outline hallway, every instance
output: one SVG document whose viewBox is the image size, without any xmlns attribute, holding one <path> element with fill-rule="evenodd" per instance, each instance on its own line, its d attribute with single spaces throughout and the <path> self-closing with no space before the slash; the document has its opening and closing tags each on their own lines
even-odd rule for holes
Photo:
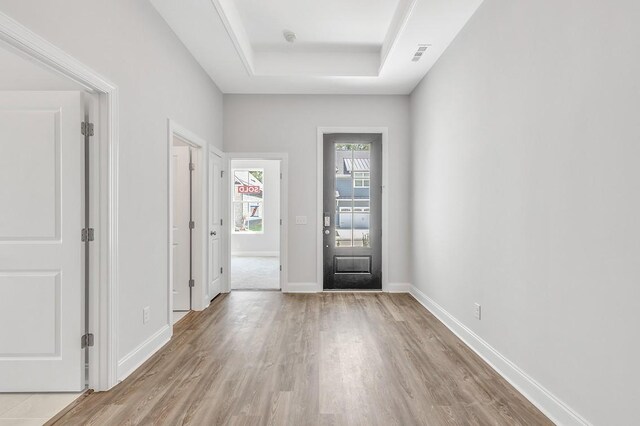
<svg viewBox="0 0 640 426">
<path fill-rule="evenodd" d="M 298 425 L 307 424 L 364 424 L 368 425 L 455 424 L 539 425 L 551 424 L 542 414 L 410 296 L 405 294 L 354 293 L 284 294 L 277 292 L 234 292 L 217 297 L 206 311 L 192 313 L 177 325 L 173 339 L 132 375 L 111 391 L 91 394 L 59 420 L 57 424 L 256 424 Z"/>
</svg>

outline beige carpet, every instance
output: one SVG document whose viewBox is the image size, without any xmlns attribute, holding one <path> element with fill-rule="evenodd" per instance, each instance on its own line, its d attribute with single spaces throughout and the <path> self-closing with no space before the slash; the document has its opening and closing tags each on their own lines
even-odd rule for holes
<svg viewBox="0 0 640 426">
<path fill-rule="evenodd" d="M 280 289 L 279 276 L 279 257 L 254 257 L 232 256 L 231 263 L 231 289 Z"/>
</svg>

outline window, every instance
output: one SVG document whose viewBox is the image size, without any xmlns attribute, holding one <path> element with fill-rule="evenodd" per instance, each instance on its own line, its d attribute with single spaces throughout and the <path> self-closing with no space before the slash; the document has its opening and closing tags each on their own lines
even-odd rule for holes
<svg viewBox="0 0 640 426">
<path fill-rule="evenodd" d="M 264 232 L 264 170 L 262 169 L 233 169 L 233 210 L 232 233 L 238 233 L 254 234 Z"/>
<path fill-rule="evenodd" d="M 353 187 L 356 188 L 369 188 L 370 186 L 370 172 L 353 172 Z"/>
</svg>

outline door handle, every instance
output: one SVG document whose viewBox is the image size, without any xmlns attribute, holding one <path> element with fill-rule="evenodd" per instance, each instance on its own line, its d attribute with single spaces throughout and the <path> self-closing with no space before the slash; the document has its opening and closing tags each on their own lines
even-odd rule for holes
<svg viewBox="0 0 640 426">
<path fill-rule="evenodd" d="M 330 230 L 329 229 L 325 229 L 324 232 L 325 235 L 329 235 L 330 234 Z"/>
<path fill-rule="evenodd" d="M 210 235 L 213 236 L 217 235 L 217 232 L 215 231 L 210 231 Z"/>
</svg>

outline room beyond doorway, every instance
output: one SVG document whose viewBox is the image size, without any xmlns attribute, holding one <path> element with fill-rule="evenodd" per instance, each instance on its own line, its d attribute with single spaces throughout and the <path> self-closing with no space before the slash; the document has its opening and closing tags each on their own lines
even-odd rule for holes
<svg viewBox="0 0 640 426">
<path fill-rule="evenodd" d="M 230 219 L 231 235 L 230 290 L 280 290 L 280 255 L 281 217 L 280 213 L 281 195 L 281 161 L 277 159 L 232 159 L 230 163 L 231 201 L 231 214 Z"/>
</svg>

